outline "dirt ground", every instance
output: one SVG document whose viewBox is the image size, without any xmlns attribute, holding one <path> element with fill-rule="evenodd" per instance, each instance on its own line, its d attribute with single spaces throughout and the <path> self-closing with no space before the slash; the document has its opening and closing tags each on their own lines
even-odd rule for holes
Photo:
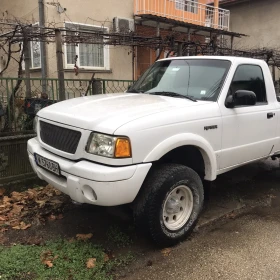
<svg viewBox="0 0 280 280">
<path fill-rule="evenodd" d="M 218 237 L 222 240 L 227 233 L 227 222 L 235 221 L 247 214 L 254 215 L 254 209 L 270 208 L 280 193 L 280 187 L 279 183 L 280 175 L 279 162 L 268 160 L 246 166 L 220 176 L 212 185 L 206 205 L 194 234 L 182 244 L 166 252 L 157 249 L 148 238 L 135 230 L 129 207 L 102 207 L 87 205 L 74 205 L 69 198 L 60 193 L 50 189 L 50 195 L 42 189 L 36 189 L 39 193 L 36 198 L 26 195 L 22 204 L 22 198 L 15 196 L 18 201 L 12 200 L 8 202 L 10 211 L 24 213 L 23 217 L 16 216 L 14 223 L 0 227 L 0 244 L 4 245 L 19 244 L 40 244 L 46 241 L 60 237 L 69 239 L 73 238 L 78 234 L 92 234 L 92 243 L 101 244 L 109 252 L 116 254 L 130 251 L 135 254 L 137 261 L 127 269 L 123 271 L 120 277 L 128 277 L 128 279 L 139 279 L 135 278 L 129 278 L 136 270 L 138 275 L 142 269 L 146 270 L 147 266 L 152 266 L 160 260 L 165 261 L 169 251 L 177 250 L 188 250 L 189 242 L 206 237 L 205 232 L 210 232 L 216 228 L 222 230 L 225 226 L 225 232 Z M 3 221 L 3 199 L 0 205 L 0 223 L 2 218 L 2 225 L 8 221 Z M 160 278 L 149 278 L 144 272 L 142 279 L 158 279 Z M 18 209 L 14 204 L 24 207 Z M 161 279 L 179 279 L 170 277 Z"/>
</svg>

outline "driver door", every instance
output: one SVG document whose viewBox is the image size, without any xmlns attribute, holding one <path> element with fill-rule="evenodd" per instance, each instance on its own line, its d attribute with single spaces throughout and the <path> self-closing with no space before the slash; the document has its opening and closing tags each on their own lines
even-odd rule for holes
<svg viewBox="0 0 280 280">
<path fill-rule="evenodd" d="M 220 170 L 245 163 L 250 161 L 268 156 L 272 153 L 277 142 L 276 135 L 277 129 L 276 108 L 273 102 L 268 102 L 265 82 L 262 69 L 259 65 L 239 65 L 232 80 L 228 95 L 231 95 L 238 90 L 247 90 L 252 91 L 256 94 L 257 100 L 256 105 L 237 106 L 233 108 L 226 108 L 225 103 L 221 106 L 223 128 L 222 137 L 222 150 L 220 155 L 219 166 Z"/>
</svg>

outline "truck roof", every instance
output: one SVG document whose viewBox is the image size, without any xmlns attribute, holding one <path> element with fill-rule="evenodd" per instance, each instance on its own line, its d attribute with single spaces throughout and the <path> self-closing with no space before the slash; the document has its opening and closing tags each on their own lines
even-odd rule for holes
<svg viewBox="0 0 280 280">
<path fill-rule="evenodd" d="M 242 57 L 226 56 L 181 56 L 179 57 L 174 57 L 166 58 L 158 60 L 158 61 L 171 60 L 190 59 L 203 59 L 222 60 L 228 60 L 232 62 L 251 63 L 255 63 L 253 64 L 259 63 L 257 64 L 264 63 L 264 60 L 257 59 L 251 58 Z"/>
</svg>

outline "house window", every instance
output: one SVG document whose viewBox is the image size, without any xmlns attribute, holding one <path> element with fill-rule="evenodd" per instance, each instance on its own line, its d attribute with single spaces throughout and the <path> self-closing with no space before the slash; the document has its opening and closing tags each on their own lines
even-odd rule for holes
<svg viewBox="0 0 280 280">
<path fill-rule="evenodd" d="M 35 41 L 31 41 L 30 44 L 30 50 L 31 56 L 30 54 L 31 60 L 31 68 L 35 69 L 37 68 L 41 68 L 41 57 L 40 42 Z"/>
<path fill-rule="evenodd" d="M 65 54 L 66 64 L 67 68 L 71 68 L 75 65 L 76 55 L 77 57 L 77 62 L 78 67 L 88 69 L 92 69 L 109 70 L 109 51 L 108 47 L 103 44 L 94 44 L 80 43 L 78 44 L 66 44 L 66 50 Z M 78 36 L 79 31 L 84 31 L 88 32 L 95 31 L 100 31 L 103 33 L 108 32 L 108 29 L 100 26 L 85 25 L 81 24 L 65 23 L 66 29 L 73 31 L 73 30 L 77 32 L 76 36 Z M 66 35 L 72 36 L 75 34 L 74 32 L 66 31 Z"/>
<path fill-rule="evenodd" d="M 41 55 L 40 42 L 36 41 L 31 41 L 27 44 L 29 44 L 29 51 L 30 65 L 30 69 L 40 69 L 41 67 Z M 32 25 L 34 26 L 32 27 L 39 27 L 39 24 L 37 23 Z M 25 69 L 25 65 L 23 61 L 23 69 Z"/>
<path fill-rule="evenodd" d="M 198 12 L 198 0 L 175 0 L 176 4 L 176 9 L 178 9 L 193 13 L 197 14 Z"/>
</svg>

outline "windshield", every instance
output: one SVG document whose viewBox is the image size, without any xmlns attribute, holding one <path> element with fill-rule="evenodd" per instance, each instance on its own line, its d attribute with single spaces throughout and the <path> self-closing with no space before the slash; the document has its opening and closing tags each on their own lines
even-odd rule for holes
<svg viewBox="0 0 280 280">
<path fill-rule="evenodd" d="M 163 95 L 167 95 L 167 93 L 172 93 L 172 95 L 168 95 L 175 97 L 180 95 L 192 98 L 196 100 L 202 100 L 217 101 L 221 87 L 226 76 L 231 63 L 227 60 L 197 59 L 178 59 L 174 60 L 169 60 L 159 61 L 153 64 L 128 91 L 129 92 Z"/>
</svg>

